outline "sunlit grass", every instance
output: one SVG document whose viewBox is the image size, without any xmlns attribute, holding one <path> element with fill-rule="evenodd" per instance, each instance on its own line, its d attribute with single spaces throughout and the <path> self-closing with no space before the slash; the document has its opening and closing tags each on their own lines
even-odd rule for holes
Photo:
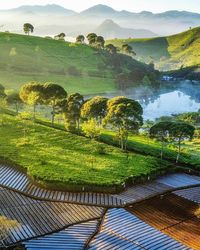
<svg viewBox="0 0 200 250">
<path fill-rule="evenodd" d="M 22 121 L 14 117 L 7 116 L 5 126 L 1 126 L 0 133 L 1 142 L 0 147 L 0 155 L 21 166 L 27 170 L 29 175 L 35 180 L 53 183 L 77 184 L 82 185 L 86 184 L 104 186 L 121 185 L 130 177 L 135 178 L 155 173 L 166 169 L 169 165 L 165 162 L 161 162 L 159 159 L 149 156 L 143 156 L 139 154 L 130 153 L 128 159 L 126 154 L 117 148 L 103 144 L 105 148 L 105 154 L 99 154 L 96 149 L 99 143 L 95 141 L 86 138 L 62 131 L 32 123 L 31 121 Z"/>
</svg>

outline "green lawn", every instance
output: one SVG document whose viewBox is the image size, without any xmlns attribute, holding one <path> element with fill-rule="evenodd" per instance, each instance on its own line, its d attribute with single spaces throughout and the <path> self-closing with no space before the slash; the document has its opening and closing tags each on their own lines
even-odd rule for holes
<svg viewBox="0 0 200 250">
<path fill-rule="evenodd" d="M 129 150 L 133 150 L 140 153 L 154 156 L 159 157 L 160 153 L 161 146 L 159 142 L 148 137 L 149 136 L 135 135 L 131 135 L 128 142 L 127 146 Z M 199 139 L 195 139 L 191 142 L 185 142 L 183 143 L 182 152 L 180 159 L 180 163 L 186 164 L 187 165 L 188 163 L 188 167 L 193 166 L 195 169 L 200 170 L 200 141 Z M 164 157 L 169 160 L 175 162 L 176 156 L 176 149 L 175 147 L 171 148 L 168 144 L 164 150 Z M 107 131 L 100 137 L 102 137 L 102 141 L 109 143 L 116 144 L 115 140 L 113 140 L 114 136 L 114 132 L 107 132 Z"/>
<path fill-rule="evenodd" d="M 150 175 L 157 175 L 163 173 L 163 170 L 170 169 L 171 165 L 164 161 L 162 162 L 158 159 L 154 157 L 131 153 L 128 160 L 125 153 L 121 152 L 118 148 L 104 144 L 106 154 L 99 154 L 98 148 L 101 143 L 79 136 L 59 130 L 36 124 L 35 125 L 30 121 L 22 121 L 15 117 L 4 115 L 4 125 L 0 127 L 0 136 L 1 140 L 0 149 L 0 157 L 8 160 L 17 165 L 21 166 L 27 170 L 29 176 L 35 180 L 40 182 L 44 185 L 75 190 L 79 190 L 81 186 L 99 187 L 103 190 L 112 191 L 112 187 L 121 188 L 126 180 L 130 178 L 133 180 Z"/>
</svg>

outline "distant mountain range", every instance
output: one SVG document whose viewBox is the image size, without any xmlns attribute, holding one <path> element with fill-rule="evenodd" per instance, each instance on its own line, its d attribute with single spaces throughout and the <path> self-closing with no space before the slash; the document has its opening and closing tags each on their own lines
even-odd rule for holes
<svg viewBox="0 0 200 250">
<path fill-rule="evenodd" d="M 28 13 L 37 14 L 45 14 L 43 13 L 50 14 L 55 14 L 69 16 L 76 14 L 76 12 L 71 10 L 65 9 L 64 7 L 54 4 L 49 4 L 44 6 L 38 5 L 25 5 L 17 8 L 6 10 L 0 10 L 0 12 L 10 12 L 14 13 L 14 12 L 24 14 Z"/>
<path fill-rule="evenodd" d="M 4 29 L 17 32 L 22 31 L 22 26 L 24 22 L 31 22 L 35 27 L 35 33 L 38 35 L 48 35 L 57 33 L 62 31 L 71 36 L 75 36 L 81 33 L 85 34 L 91 31 L 101 31 L 103 36 L 104 35 L 109 38 L 125 36 L 123 38 L 132 37 L 146 37 L 158 35 L 167 35 L 180 32 L 189 28 L 190 27 L 195 27 L 200 25 L 200 14 L 184 11 L 178 11 L 174 10 L 156 14 L 146 11 L 138 13 L 134 13 L 127 11 L 117 11 L 105 5 L 97 5 L 79 13 L 64 8 L 58 5 L 52 5 L 40 6 L 36 5 L 30 6 L 26 6 L 22 6 L 18 8 L 7 10 L 0 10 L 0 26 L 4 24 Z"/>
</svg>

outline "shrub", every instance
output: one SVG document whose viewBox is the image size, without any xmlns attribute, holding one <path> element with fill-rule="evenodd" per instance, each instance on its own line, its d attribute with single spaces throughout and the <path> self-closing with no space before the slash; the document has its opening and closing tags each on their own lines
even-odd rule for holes
<svg viewBox="0 0 200 250">
<path fill-rule="evenodd" d="M 104 145 L 100 144 L 99 144 L 95 147 L 94 152 L 95 153 L 96 153 L 100 155 L 105 155 L 106 153 L 106 149 Z"/>
</svg>

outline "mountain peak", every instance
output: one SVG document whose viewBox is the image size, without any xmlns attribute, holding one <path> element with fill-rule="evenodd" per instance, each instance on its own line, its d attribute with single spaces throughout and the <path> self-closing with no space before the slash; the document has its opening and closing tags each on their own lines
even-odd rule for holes
<svg viewBox="0 0 200 250">
<path fill-rule="evenodd" d="M 100 25 L 103 26 L 111 26 L 109 27 L 114 26 L 118 26 L 119 28 L 119 25 L 115 23 L 112 19 L 107 19 Z"/>
<path fill-rule="evenodd" d="M 103 14 L 114 13 L 115 11 L 114 9 L 106 5 L 101 4 L 97 4 L 99 5 L 96 5 L 90 8 L 85 10 L 86 11 L 84 11 L 80 13 L 89 14 Z"/>
<path fill-rule="evenodd" d="M 23 5 L 15 9 L 11 9 L 14 11 L 28 12 L 27 11 L 42 13 L 51 13 L 64 14 L 68 15 L 71 14 L 75 14 L 75 12 L 71 10 L 66 9 L 63 7 L 59 5 L 53 4 L 49 4 L 45 5 Z"/>
</svg>

